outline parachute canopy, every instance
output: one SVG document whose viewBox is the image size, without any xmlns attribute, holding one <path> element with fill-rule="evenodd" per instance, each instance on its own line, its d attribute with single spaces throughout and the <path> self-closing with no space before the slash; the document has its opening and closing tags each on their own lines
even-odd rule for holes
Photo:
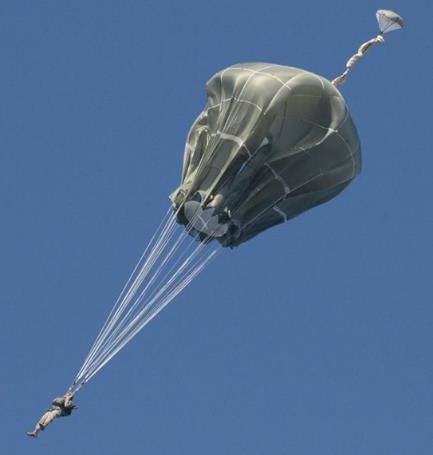
<svg viewBox="0 0 433 455">
<path fill-rule="evenodd" d="M 263 63 L 251 63 L 232 66 L 217 73 L 207 83 L 207 105 L 191 127 L 186 143 L 181 184 L 170 196 L 178 215 L 178 221 L 187 227 L 202 242 L 216 237 L 223 246 L 235 247 L 267 229 L 331 199 L 340 193 L 360 171 L 360 144 L 356 129 L 340 92 L 325 78 L 297 68 Z"/>
<path fill-rule="evenodd" d="M 385 10 L 381 9 L 376 12 L 376 16 L 379 26 L 381 33 L 386 33 L 395 30 L 403 28 L 404 24 L 403 18 L 396 13 L 390 10 Z"/>
</svg>

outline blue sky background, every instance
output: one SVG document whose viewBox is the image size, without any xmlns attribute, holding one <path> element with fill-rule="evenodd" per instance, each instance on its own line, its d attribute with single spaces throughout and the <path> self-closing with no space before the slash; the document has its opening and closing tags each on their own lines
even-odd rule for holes
<svg viewBox="0 0 433 455">
<path fill-rule="evenodd" d="M 236 455 L 340 455 L 431 454 L 433 417 L 432 178 L 432 5 L 431 0 L 346 2 L 234 1 L 203 2 L 58 0 L 1 1 L 0 6 L 0 185 L 1 367 L 0 452 L 4 454 L 118 454 L 122 453 Z M 227 250 L 76 397 L 80 408 L 71 418 L 59 420 L 36 440 L 24 437 L 51 400 L 70 384 L 105 316 L 168 205 L 167 194 L 178 185 L 185 138 L 190 125 L 205 103 L 204 83 L 214 72 L 237 62 L 262 61 L 302 67 L 333 79 L 360 43 L 376 35 L 375 12 L 379 8 L 392 8 L 405 17 L 407 29 L 387 35 L 385 45 L 372 48 L 342 88 L 363 144 L 363 173 L 340 197 L 231 251 Z"/>
</svg>

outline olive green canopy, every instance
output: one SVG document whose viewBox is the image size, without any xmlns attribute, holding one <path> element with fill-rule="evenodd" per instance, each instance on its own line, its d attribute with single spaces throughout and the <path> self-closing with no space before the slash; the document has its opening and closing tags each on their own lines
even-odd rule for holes
<svg viewBox="0 0 433 455">
<path fill-rule="evenodd" d="M 207 105 L 191 127 L 185 149 L 181 185 L 169 196 L 178 214 L 178 221 L 186 225 L 193 235 L 203 241 L 216 238 L 225 246 L 234 247 L 267 229 L 331 199 L 341 192 L 360 171 L 360 144 L 356 129 L 340 92 L 325 78 L 300 69 L 273 64 L 250 63 L 234 65 L 215 74 L 207 83 Z"/>
</svg>

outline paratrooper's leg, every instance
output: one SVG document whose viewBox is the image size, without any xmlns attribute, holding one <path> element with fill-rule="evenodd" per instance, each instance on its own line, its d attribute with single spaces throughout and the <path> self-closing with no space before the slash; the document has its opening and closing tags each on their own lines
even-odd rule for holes
<svg viewBox="0 0 433 455">
<path fill-rule="evenodd" d="M 31 437 L 37 437 L 39 431 L 44 430 L 46 426 L 48 426 L 56 417 L 60 415 L 61 411 L 59 410 L 54 410 L 50 411 L 47 411 L 40 419 L 37 423 L 34 430 L 32 432 L 28 432 L 27 435 Z"/>
</svg>

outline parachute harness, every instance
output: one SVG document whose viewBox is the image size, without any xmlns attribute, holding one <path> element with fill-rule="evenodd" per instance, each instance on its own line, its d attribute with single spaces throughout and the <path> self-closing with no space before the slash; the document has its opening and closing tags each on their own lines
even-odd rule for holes
<svg viewBox="0 0 433 455">
<path fill-rule="evenodd" d="M 362 58 L 370 47 L 376 44 L 383 43 L 384 41 L 384 33 L 385 33 L 402 28 L 404 25 L 403 18 L 392 11 L 386 10 L 377 10 L 376 16 L 379 26 L 380 32 L 377 36 L 362 44 L 354 55 L 350 57 L 346 64 L 346 70 L 330 82 L 335 86 L 339 85 L 345 82 L 348 74 L 356 62 Z"/>
</svg>

